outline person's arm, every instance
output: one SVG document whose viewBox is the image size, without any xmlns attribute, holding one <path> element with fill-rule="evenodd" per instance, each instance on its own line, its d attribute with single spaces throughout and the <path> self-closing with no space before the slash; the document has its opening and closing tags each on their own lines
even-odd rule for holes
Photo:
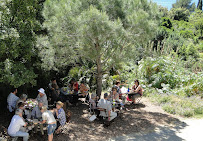
<svg viewBox="0 0 203 141">
<path fill-rule="evenodd" d="M 57 118 L 59 114 L 58 115 L 58 110 L 56 109 L 53 110 L 55 111 Z"/>
<path fill-rule="evenodd" d="M 138 86 L 136 90 L 133 92 L 138 93 L 140 89 L 141 90 L 142 90 L 141 86 Z"/>
<path fill-rule="evenodd" d="M 118 93 L 115 95 L 115 99 L 116 101 L 119 100 L 119 94 Z"/>
<path fill-rule="evenodd" d="M 22 126 L 26 127 L 28 124 L 29 123 L 26 123 Z"/>
<path fill-rule="evenodd" d="M 12 104 L 12 100 L 10 99 L 8 99 L 8 106 L 9 112 L 12 112 L 13 111 Z"/>
<path fill-rule="evenodd" d="M 42 118 L 43 120 L 39 123 L 43 124 L 46 123 L 47 119 L 47 117 L 45 113 L 42 114 Z"/>
</svg>

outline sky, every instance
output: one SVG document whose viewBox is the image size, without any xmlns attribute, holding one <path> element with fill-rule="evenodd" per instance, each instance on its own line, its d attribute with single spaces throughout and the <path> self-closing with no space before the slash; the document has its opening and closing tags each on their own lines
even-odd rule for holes
<svg viewBox="0 0 203 141">
<path fill-rule="evenodd" d="M 177 1 L 175 0 L 152 0 L 152 1 L 157 3 L 158 5 L 162 5 L 163 7 L 167 7 L 169 11 L 172 7 L 172 3 L 173 4 Z M 196 5 L 198 4 L 198 0 L 192 0 L 192 4 L 194 1 Z"/>
</svg>

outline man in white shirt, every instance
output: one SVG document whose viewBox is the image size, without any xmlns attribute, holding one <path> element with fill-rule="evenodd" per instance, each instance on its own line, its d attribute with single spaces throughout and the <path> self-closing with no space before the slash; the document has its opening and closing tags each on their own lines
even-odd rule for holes
<svg viewBox="0 0 203 141">
<path fill-rule="evenodd" d="M 25 123 L 22 117 L 22 112 L 24 112 L 20 109 L 17 109 L 14 116 L 13 117 L 10 124 L 8 128 L 8 134 L 13 137 L 23 137 L 23 141 L 28 141 L 29 135 L 27 132 L 24 132 L 19 129 L 24 126 L 24 127 L 27 126 L 27 123 Z"/>
<path fill-rule="evenodd" d="M 43 107 L 44 106 L 48 107 L 48 102 L 47 97 L 45 93 L 45 90 L 42 88 L 41 87 L 38 91 L 39 93 L 36 99 L 38 100 L 36 101 L 43 103 Z"/>
<path fill-rule="evenodd" d="M 13 89 L 9 95 L 8 94 L 7 100 L 9 112 L 11 112 L 15 111 L 16 105 L 16 103 L 19 99 L 20 98 L 16 96 L 17 92 L 17 88 L 16 88 L 14 89 Z"/>
<path fill-rule="evenodd" d="M 112 111 L 112 107 L 110 101 L 106 100 L 108 99 L 108 95 L 106 92 L 104 95 L 104 99 L 100 99 L 98 103 L 98 105 L 100 112 L 100 116 L 107 117 L 108 117 L 108 121 L 110 121 L 117 117 L 117 113 L 113 112 Z"/>
</svg>

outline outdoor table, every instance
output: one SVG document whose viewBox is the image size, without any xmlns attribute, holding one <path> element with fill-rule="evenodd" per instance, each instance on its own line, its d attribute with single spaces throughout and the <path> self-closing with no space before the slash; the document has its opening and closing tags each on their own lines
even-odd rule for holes
<svg viewBox="0 0 203 141">
<path fill-rule="evenodd" d="M 44 134 L 43 130 L 45 130 L 47 129 L 47 126 L 45 129 L 43 125 L 45 124 L 40 123 L 40 120 L 36 119 L 30 120 L 32 119 L 28 119 L 26 120 L 28 124 L 27 127 L 27 129 L 30 131 L 34 129 L 35 128 L 39 128 L 38 127 L 37 125 L 39 125 L 40 129 L 40 131 L 42 134 L 43 136 Z M 37 126 L 37 127 L 36 127 L 36 126 Z"/>
</svg>

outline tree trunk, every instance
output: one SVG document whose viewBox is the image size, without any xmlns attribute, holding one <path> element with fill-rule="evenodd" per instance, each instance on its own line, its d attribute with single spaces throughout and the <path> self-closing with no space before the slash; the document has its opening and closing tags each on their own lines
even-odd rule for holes
<svg viewBox="0 0 203 141">
<path fill-rule="evenodd" d="M 202 0 L 199 0 L 198 2 L 197 9 L 202 10 Z"/>
<path fill-rule="evenodd" d="M 98 57 L 97 60 L 97 88 L 96 92 L 98 97 L 100 98 L 102 90 L 102 70 L 101 57 Z"/>
</svg>

